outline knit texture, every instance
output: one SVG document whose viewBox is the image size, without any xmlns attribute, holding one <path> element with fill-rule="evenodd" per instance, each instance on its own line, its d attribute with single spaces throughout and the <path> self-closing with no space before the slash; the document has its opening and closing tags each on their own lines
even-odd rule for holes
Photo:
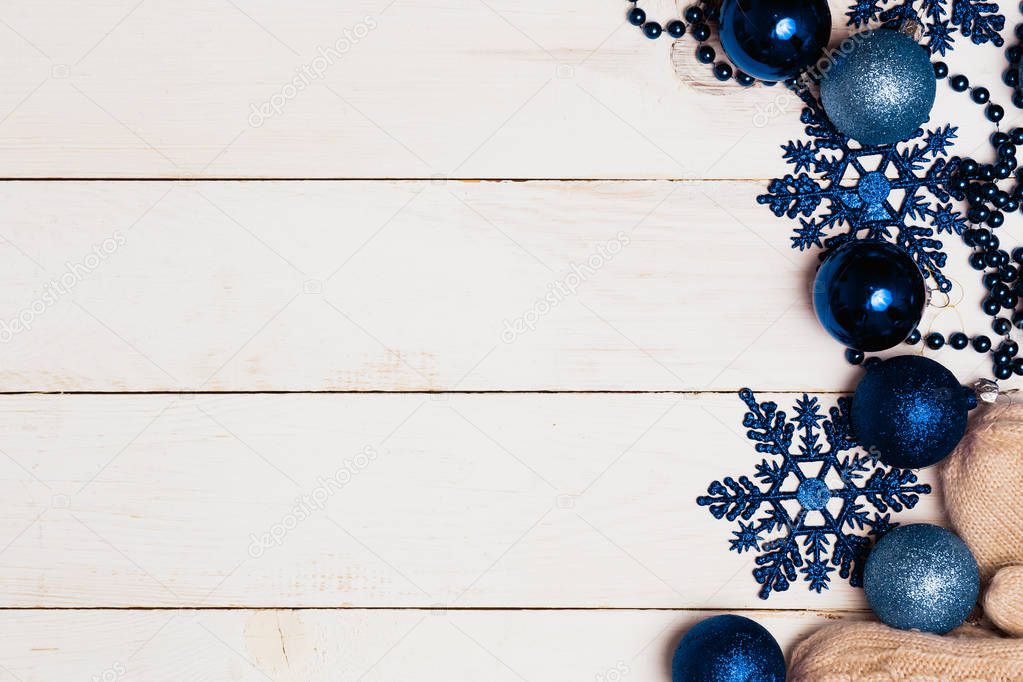
<svg viewBox="0 0 1023 682">
<path fill-rule="evenodd" d="M 1002 568 L 995 576 L 987 590 L 984 599 L 984 608 L 993 623 L 1002 630 L 1017 637 L 1023 637 L 1023 565 Z"/>
<path fill-rule="evenodd" d="M 977 560 L 982 580 L 989 580 L 999 568 L 1023 563 L 1023 404 L 1009 404 L 989 407 L 974 417 L 962 441 L 943 466 L 942 474 L 945 505 L 951 527 L 967 543 Z"/>
<path fill-rule="evenodd" d="M 798 645 L 793 653 L 788 680 L 794 682 L 1008 682 L 1023 679 L 1023 640 L 983 636 L 945 636 L 896 630 L 879 623 L 861 622 L 833 624 L 822 628 Z"/>
<path fill-rule="evenodd" d="M 790 663 L 789 682 L 1003 682 L 1023 680 L 1023 404 L 1008 404 L 982 408 L 973 416 L 965 437 L 943 465 L 942 476 L 946 510 L 951 526 L 969 546 L 977 560 L 983 582 L 987 583 L 982 603 L 987 616 L 999 629 L 1022 639 L 1009 639 L 978 627 L 966 626 L 944 636 L 897 630 L 875 622 L 839 623 L 825 626 L 796 647 Z"/>
</svg>

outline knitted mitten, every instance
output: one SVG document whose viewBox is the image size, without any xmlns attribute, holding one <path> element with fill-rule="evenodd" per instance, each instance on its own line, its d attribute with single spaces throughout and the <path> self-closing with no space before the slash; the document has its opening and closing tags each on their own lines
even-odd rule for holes
<svg viewBox="0 0 1023 682">
<path fill-rule="evenodd" d="M 982 580 L 987 584 L 982 603 L 989 620 L 1006 633 L 1023 638 L 1023 403 L 989 407 L 974 417 L 963 440 L 943 465 L 942 474 L 945 503 L 950 525 L 970 547 L 978 563 Z M 916 682 L 966 682 L 1023 680 L 1023 639 L 1009 639 L 968 625 L 947 636 L 897 630 L 878 623 L 842 623 L 826 626 L 798 645 L 792 656 L 789 682 L 893 682 L 900 679 Z"/>
</svg>

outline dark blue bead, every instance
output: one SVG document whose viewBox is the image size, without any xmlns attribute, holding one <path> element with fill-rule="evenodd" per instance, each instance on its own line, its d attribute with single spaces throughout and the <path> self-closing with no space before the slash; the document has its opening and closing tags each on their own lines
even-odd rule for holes
<svg viewBox="0 0 1023 682">
<path fill-rule="evenodd" d="M 991 340 L 985 335 L 979 335 L 973 339 L 972 345 L 975 350 L 980 353 L 985 353 L 989 351 L 991 347 Z"/>
<path fill-rule="evenodd" d="M 749 75 L 741 71 L 735 71 L 735 79 L 738 83 L 744 87 L 748 87 L 753 85 L 756 81 L 756 79 Z"/>
<path fill-rule="evenodd" d="M 1012 361 L 1012 356 L 1003 351 L 999 350 L 993 354 L 992 358 L 995 365 L 999 365 L 1006 366 L 1010 365 Z"/>
<path fill-rule="evenodd" d="M 990 298 L 985 298 L 982 304 L 983 311 L 988 315 L 996 315 L 1001 309 L 1001 305 L 996 299 Z"/>
<path fill-rule="evenodd" d="M 724 62 L 720 62 L 715 65 L 713 71 L 716 78 L 720 81 L 728 81 L 732 76 L 732 69 L 730 65 Z"/>
<path fill-rule="evenodd" d="M 1012 326 L 1009 319 L 1000 317 L 995 319 L 992 323 L 992 329 L 996 334 L 1004 336 L 1010 332 Z"/>
<path fill-rule="evenodd" d="M 975 102 L 979 104 L 987 103 L 990 99 L 990 93 L 988 89 L 984 87 L 975 87 L 971 93 L 971 99 Z"/>
<path fill-rule="evenodd" d="M 1015 107 L 1023 109 L 1023 91 L 1018 89 L 1014 91 L 1011 99 L 1012 103 Z"/>
<path fill-rule="evenodd" d="M 1004 117 L 1004 108 L 996 104 L 988 104 L 985 110 L 985 115 L 991 122 L 1000 122 Z"/>
<path fill-rule="evenodd" d="M 1023 263 L 1023 247 L 1018 247 L 1012 250 L 1012 260 L 1018 263 Z"/>
<path fill-rule="evenodd" d="M 703 45 L 697 49 L 696 56 L 699 62 L 706 64 L 713 62 L 716 57 L 714 49 L 711 46 Z"/>
<path fill-rule="evenodd" d="M 989 251 L 984 254 L 984 260 L 985 264 L 989 267 L 996 267 L 1001 264 L 997 252 Z"/>
<path fill-rule="evenodd" d="M 993 165 L 989 164 L 985 164 L 979 168 L 979 176 L 984 180 L 990 181 L 994 178 L 995 174 Z"/>
<path fill-rule="evenodd" d="M 646 20 L 646 12 L 638 7 L 634 7 L 627 13 L 627 18 L 630 23 L 635 26 L 640 26 L 644 24 Z"/>
<path fill-rule="evenodd" d="M 983 270 L 987 268 L 985 256 L 983 253 L 977 252 L 970 255 L 969 262 L 972 268 L 976 270 Z"/>
<path fill-rule="evenodd" d="M 986 222 L 990 227 L 995 228 L 1000 227 L 1004 222 L 1004 215 L 999 211 L 993 211 L 989 216 Z"/>
<path fill-rule="evenodd" d="M 864 353 L 858 350 L 849 348 L 845 352 L 845 358 L 849 363 L 854 365 L 858 365 L 862 363 L 864 359 Z"/>
<path fill-rule="evenodd" d="M 938 350 L 946 343 L 943 335 L 934 331 L 926 337 L 926 345 L 933 350 Z"/>
<path fill-rule="evenodd" d="M 1023 50 L 1020 46 L 1016 45 L 1012 46 L 1006 50 L 1006 56 L 1007 60 L 1011 63 L 1015 63 L 1020 61 L 1023 54 Z"/>
<path fill-rule="evenodd" d="M 1009 340 L 1005 340 L 999 347 L 1011 356 L 1014 357 L 1019 354 L 1019 345 L 1015 341 Z"/>
<path fill-rule="evenodd" d="M 921 333 L 918 329 L 914 329 L 907 338 L 906 341 L 907 344 L 914 345 L 920 342 L 921 338 Z"/>
<path fill-rule="evenodd" d="M 663 29 L 658 22 L 651 21 L 643 24 L 642 29 L 647 38 L 654 39 L 660 37 Z"/>
<path fill-rule="evenodd" d="M 985 287 L 990 290 L 1000 282 L 1000 279 L 997 273 L 986 273 L 982 279 L 982 281 Z"/>
<path fill-rule="evenodd" d="M 1001 131 L 997 131 L 990 136 L 990 140 L 993 147 L 998 148 L 1002 145 L 1010 141 L 1010 136 L 1006 133 Z"/>
<path fill-rule="evenodd" d="M 778 81 L 795 76 L 818 59 L 829 41 L 831 30 L 831 14 L 827 0 L 724 0 L 720 12 L 719 35 L 722 47 L 736 67 L 758 79 Z"/>
<path fill-rule="evenodd" d="M 668 23 L 666 27 L 666 32 L 673 38 L 681 38 L 686 33 L 686 26 L 681 20 L 673 20 Z"/>
<path fill-rule="evenodd" d="M 994 168 L 995 174 L 999 179 L 1004 179 L 1009 177 L 1012 171 L 1012 167 L 1005 159 L 996 164 Z"/>
<path fill-rule="evenodd" d="M 1009 379 L 1013 373 L 1013 367 L 1009 364 L 996 364 L 994 367 L 994 375 L 996 379 L 1003 380 Z"/>
<path fill-rule="evenodd" d="M 1014 282 L 1018 278 L 1019 272 L 1018 267 L 1011 265 L 1004 265 L 999 268 L 998 276 L 1001 281 L 1008 283 Z"/>
<path fill-rule="evenodd" d="M 1019 85 L 1020 81 L 1020 75 L 1018 69 L 1014 68 L 1011 68 L 1004 71 L 1002 80 L 1007 85 L 1011 87 L 1015 87 Z"/>
<path fill-rule="evenodd" d="M 969 338 L 964 332 L 956 332 L 951 335 L 949 339 L 949 344 L 953 349 L 960 350 L 965 349 L 969 344 Z"/>
<path fill-rule="evenodd" d="M 691 24 L 703 21 L 704 14 L 701 8 L 697 6 L 691 6 L 684 11 L 684 19 Z"/>
<path fill-rule="evenodd" d="M 869 370 L 879 367 L 883 363 L 882 359 L 876 356 L 873 356 L 866 359 L 863 364 L 864 369 Z"/>
<path fill-rule="evenodd" d="M 813 299 L 816 314 L 823 327 L 836 339 L 848 347 L 873 352 L 890 348 L 905 340 L 920 322 L 926 297 L 926 289 L 920 269 L 906 251 L 887 242 L 855 240 L 843 244 L 829 253 L 819 268 L 814 282 Z"/>
<path fill-rule="evenodd" d="M 702 42 L 708 40 L 711 34 L 709 25 L 702 23 L 691 24 L 691 34 L 697 41 Z"/>
<path fill-rule="evenodd" d="M 1012 368 L 1014 372 L 1017 376 L 1023 376 L 1023 358 L 1015 358 L 1012 364 Z"/>
<path fill-rule="evenodd" d="M 1017 328 L 1023 329 L 1023 311 L 1015 311 L 1012 317 L 1012 324 Z"/>
<path fill-rule="evenodd" d="M 970 158 L 967 158 L 962 160 L 960 167 L 964 174 L 968 176 L 968 177 L 974 175 L 979 169 L 979 164 L 974 160 Z"/>
<path fill-rule="evenodd" d="M 966 76 L 962 75 L 955 75 L 949 81 L 949 85 L 954 91 L 961 92 L 967 90 L 969 86 L 969 82 Z"/>
<path fill-rule="evenodd" d="M 1020 205 L 1018 200 L 1014 198 L 1010 197 L 1009 199 L 1003 207 L 1006 212 L 1011 213 L 1016 212 L 1019 208 Z"/>
<path fill-rule="evenodd" d="M 956 191 L 962 191 L 966 189 L 968 185 L 968 181 L 962 177 L 956 176 L 951 178 L 949 182 L 950 189 Z"/>
<path fill-rule="evenodd" d="M 1018 145 L 1023 145 L 1023 127 L 1015 127 L 1009 133 L 1012 143 Z"/>
<path fill-rule="evenodd" d="M 943 62 L 937 61 L 939 62 L 934 62 L 933 66 L 935 77 L 938 79 L 943 79 L 947 77 L 949 72 L 947 64 Z"/>
</svg>

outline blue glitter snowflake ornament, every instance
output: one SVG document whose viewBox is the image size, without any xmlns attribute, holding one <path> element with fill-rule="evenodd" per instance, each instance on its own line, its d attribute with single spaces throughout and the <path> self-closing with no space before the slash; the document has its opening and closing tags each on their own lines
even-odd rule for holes
<svg viewBox="0 0 1023 682">
<path fill-rule="evenodd" d="M 791 240 L 793 248 L 834 247 L 849 239 L 889 240 L 906 249 L 918 264 L 925 277 L 932 277 L 940 291 L 950 291 L 952 283 L 941 273 L 948 259 L 936 234 L 961 234 L 965 226 L 964 216 L 952 209 L 951 199 L 964 200 L 965 194 L 949 186 L 961 163 L 957 157 L 948 158 L 948 151 L 956 137 L 957 128 L 948 125 L 925 131 L 921 128 L 908 140 L 897 144 L 866 146 L 853 142 L 832 125 L 819 101 L 805 88 L 796 93 L 806 104 L 800 117 L 813 141 L 791 141 L 782 146 L 785 160 L 794 167 L 795 173 L 770 181 L 767 193 L 757 197 L 758 203 L 767 204 L 774 214 L 801 221 Z"/>
<path fill-rule="evenodd" d="M 775 456 L 755 466 L 757 483 L 745 476 L 714 481 L 697 501 L 716 517 L 739 523 L 730 544 L 732 550 L 740 553 L 751 550 L 759 551 L 753 575 L 761 587 L 759 596 L 766 600 L 772 592 L 786 591 L 801 572 L 811 591 L 827 590 L 834 570 L 854 586 L 862 586 L 862 571 L 871 544 L 868 537 L 852 534 L 852 530 L 867 530 L 876 539 L 895 526 L 887 512 L 915 507 L 921 495 L 931 492 L 930 485 L 916 483 L 917 477 L 912 471 L 885 467 L 867 454 L 842 454 L 859 447 L 850 434 L 849 418 L 850 398 L 841 398 L 825 417 L 817 398 L 805 395 L 796 402 L 795 415 L 790 421 L 774 402 L 758 403 L 752 391 L 744 388 L 739 395 L 749 409 L 742 421 L 758 452 Z M 800 432 L 798 448 L 792 448 L 796 429 Z"/>
<path fill-rule="evenodd" d="M 906 0 L 890 4 L 887 0 L 857 0 L 846 14 L 849 19 L 847 24 L 858 28 L 878 20 L 885 26 L 891 28 L 901 28 L 910 21 L 921 25 L 925 44 L 933 54 L 945 55 L 947 51 L 953 49 L 954 36 L 957 32 L 971 39 L 974 44 L 983 44 L 989 42 L 1000 48 L 1004 42 L 999 33 L 1005 26 L 1005 17 L 999 13 L 998 3 L 981 0 Z"/>
</svg>

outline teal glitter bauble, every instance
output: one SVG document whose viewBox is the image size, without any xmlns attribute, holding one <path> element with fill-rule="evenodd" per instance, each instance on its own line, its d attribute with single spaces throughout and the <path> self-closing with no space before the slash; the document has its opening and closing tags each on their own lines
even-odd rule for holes
<svg viewBox="0 0 1023 682">
<path fill-rule="evenodd" d="M 820 91 L 822 104 L 830 120 L 839 131 L 863 144 L 874 145 L 893 143 L 909 138 L 928 118 L 935 100 L 936 79 L 928 52 L 908 36 L 890 29 L 878 29 L 857 34 L 846 40 L 835 53 L 834 61 L 822 78 Z"/>
<path fill-rule="evenodd" d="M 891 627 L 943 634 L 961 625 L 974 607 L 979 593 L 979 575 L 977 563 L 966 544 L 955 534 L 943 528 L 929 524 L 915 524 L 896 528 L 884 535 L 869 555 L 864 572 L 864 586 L 868 603 L 880 620 Z"/>
<path fill-rule="evenodd" d="M 967 391 L 950 371 L 937 362 L 922 356 L 904 355 L 891 358 L 867 370 L 856 388 L 851 407 L 851 421 L 853 434 L 864 448 L 887 465 L 902 468 L 922 468 L 936 463 L 952 452 L 965 433 L 969 403 Z"/>
<path fill-rule="evenodd" d="M 702 621 L 689 630 L 680 642 L 673 657 L 672 682 L 746 682 L 750 680 L 761 682 L 784 682 L 786 675 L 784 655 L 775 639 L 763 626 L 747 618 L 733 615 L 720 615 Z"/>
</svg>

